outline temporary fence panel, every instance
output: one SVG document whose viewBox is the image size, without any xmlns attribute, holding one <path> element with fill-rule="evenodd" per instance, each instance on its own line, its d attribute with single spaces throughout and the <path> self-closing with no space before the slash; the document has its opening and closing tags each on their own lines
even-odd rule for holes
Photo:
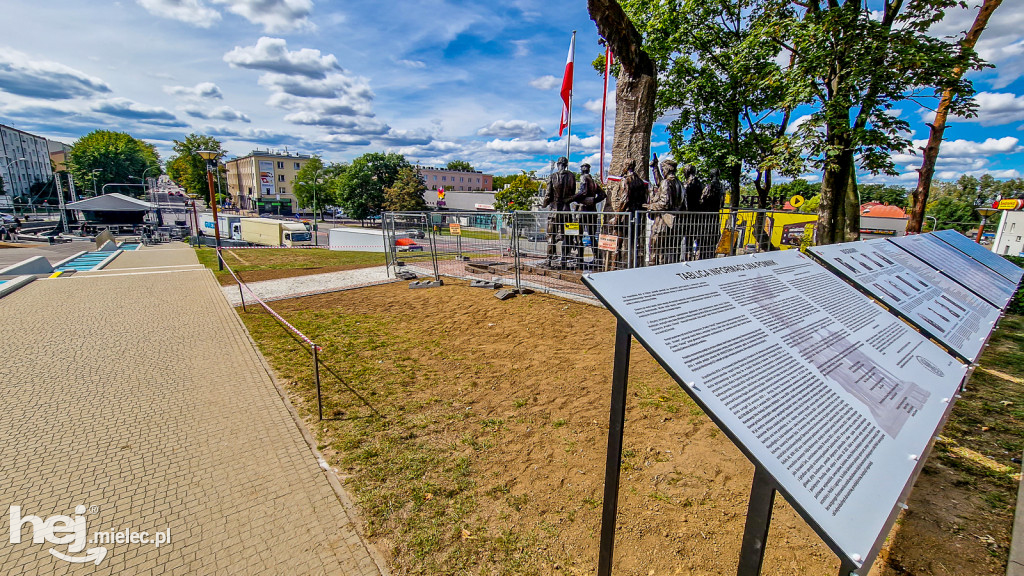
<svg viewBox="0 0 1024 576">
<path fill-rule="evenodd" d="M 439 271 L 446 276 L 493 281 L 515 285 L 516 279 L 514 233 L 514 221 L 510 214 L 487 212 L 467 212 L 447 211 L 431 213 L 431 233 L 436 251 Z"/>
<path fill-rule="evenodd" d="M 637 212 L 633 213 L 546 211 L 522 211 L 509 213 L 445 211 L 384 214 L 382 220 L 389 267 L 398 264 L 421 274 L 498 281 L 529 289 L 592 298 L 591 292 L 582 285 L 581 276 L 587 272 L 606 271 L 799 247 L 813 227 L 814 216 L 782 212 L 725 209 L 718 212 Z"/>
<path fill-rule="evenodd" d="M 429 213 L 416 212 L 414 213 L 385 213 L 381 221 L 385 239 L 385 248 L 388 254 L 388 265 L 397 271 L 400 266 L 421 275 L 427 275 L 439 279 L 435 249 L 431 232 Z"/>
</svg>

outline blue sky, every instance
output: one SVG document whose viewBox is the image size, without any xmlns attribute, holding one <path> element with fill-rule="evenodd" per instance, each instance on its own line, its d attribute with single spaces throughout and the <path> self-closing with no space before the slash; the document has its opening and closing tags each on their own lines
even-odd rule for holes
<svg viewBox="0 0 1024 576">
<path fill-rule="evenodd" d="M 558 91 L 572 29 L 578 30 L 572 164 L 597 161 L 602 80 L 589 64 L 601 49 L 584 0 L 520 0 L 492 3 L 439 0 L 406 0 L 333 2 L 306 0 L 148 0 L 96 1 L 48 0 L 44 2 L 11 2 L 4 8 L 5 34 L 0 41 L 0 122 L 67 143 L 96 128 L 126 131 L 156 145 L 166 160 L 172 141 L 194 131 L 218 136 L 230 155 L 244 155 L 256 148 L 319 154 L 331 161 L 346 161 L 369 151 L 401 152 L 411 161 L 435 166 L 460 158 L 485 171 L 500 174 L 526 169 L 547 172 L 550 161 L 565 152 L 565 140 L 556 137 L 561 108 Z M 1024 80 L 1024 2 L 1006 1 L 998 10 L 978 48 L 997 68 L 973 75 L 982 109 L 979 118 L 950 126 L 938 168 L 942 178 L 987 171 L 1006 178 L 1024 173 Z M 915 140 L 928 138 L 921 108 L 906 106 L 899 113 L 913 125 Z M 941 25 L 940 34 L 968 28 L 974 11 L 954 11 Z M 895 158 L 905 181 L 915 178 L 915 156 Z M 654 133 L 655 152 L 667 151 L 662 125 Z"/>
</svg>

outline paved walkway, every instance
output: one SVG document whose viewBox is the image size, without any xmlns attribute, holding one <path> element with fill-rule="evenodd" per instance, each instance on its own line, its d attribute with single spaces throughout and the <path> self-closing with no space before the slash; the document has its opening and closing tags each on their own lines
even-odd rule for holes
<svg viewBox="0 0 1024 576">
<path fill-rule="evenodd" d="M 318 457 L 244 329 L 209 270 L 171 267 L 195 258 L 190 249 L 165 248 L 140 250 L 120 271 L 39 280 L 0 300 L 0 337 L 6 346 L 0 366 L 0 435 L 0 533 L 0 574 L 381 574 L 368 549 L 361 540 L 339 496 L 337 480 L 318 465 Z M 170 531 L 168 543 L 81 543 L 62 532 L 65 520 L 49 523 L 58 531 L 44 539 L 48 517 L 81 514 L 82 531 L 90 537 L 101 531 L 163 532 Z M 20 543 L 8 540 L 9 506 L 20 506 Z M 39 524 L 40 543 L 32 542 L 33 520 Z M 159 273 L 146 273 L 144 266 L 162 267 Z M 98 565 L 79 562 L 100 557 Z"/>
<path fill-rule="evenodd" d="M 374 267 L 319 274 L 246 283 L 260 298 L 266 301 L 325 293 L 392 282 L 396 281 L 395 277 L 388 274 L 385 266 Z M 222 286 L 222 291 L 232 306 L 239 306 L 241 302 L 237 285 Z"/>
</svg>

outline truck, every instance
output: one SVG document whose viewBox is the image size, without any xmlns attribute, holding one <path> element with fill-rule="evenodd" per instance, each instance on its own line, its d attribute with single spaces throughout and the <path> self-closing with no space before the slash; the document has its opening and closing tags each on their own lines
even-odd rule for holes
<svg viewBox="0 0 1024 576">
<path fill-rule="evenodd" d="M 239 224 L 241 217 L 239 216 L 218 214 L 218 220 L 220 236 L 223 239 L 231 239 L 240 240 Z M 201 213 L 199 216 L 199 226 L 204 235 L 212 237 L 215 235 L 215 230 L 214 221 L 212 213 Z"/>
<path fill-rule="evenodd" d="M 313 244 L 311 234 L 303 223 L 265 218 L 241 218 L 239 229 L 241 239 L 249 243 L 266 246 L 307 246 Z"/>
</svg>

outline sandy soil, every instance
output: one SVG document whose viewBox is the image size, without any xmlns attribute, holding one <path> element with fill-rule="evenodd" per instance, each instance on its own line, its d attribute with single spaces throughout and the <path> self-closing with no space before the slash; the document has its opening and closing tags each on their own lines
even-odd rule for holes
<svg viewBox="0 0 1024 576">
<path fill-rule="evenodd" d="M 421 420 L 432 424 L 417 432 L 423 440 L 459 446 L 457 456 L 470 456 L 478 475 L 479 506 L 473 514 L 494 533 L 507 529 L 544 535 L 539 573 L 593 574 L 596 569 L 607 435 L 614 328 L 613 316 L 601 308 L 535 294 L 500 302 L 487 290 L 470 289 L 463 282 L 447 281 L 445 287 L 413 291 L 400 284 L 278 302 L 275 306 L 287 319 L 313 309 L 328 314 L 365 314 L 392 319 L 397 335 L 412 342 L 440 341 L 441 351 L 430 345 L 403 350 L 419 365 L 434 367 L 445 385 L 424 387 L 409 383 L 408 401 L 422 407 Z M 753 467 L 727 438 L 691 401 L 635 341 L 631 365 L 614 573 L 621 575 L 685 574 L 718 575 L 735 574 Z M 986 518 L 981 507 L 940 463 L 930 461 L 910 502 L 910 509 L 890 537 L 891 546 L 876 564 L 873 574 L 995 574 L 1001 571 L 981 535 L 1005 530 L 1005 518 Z M 820 576 L 838 571 L 838 559 L 781 497 L 776 500 L 763 574 Z M 467 434 L 479 433 L 483 419 L 501 419 L 502 427 L 488 450 L 471 451 L 457 441 Z M 373 540 L 387 554 L 401 545 L 387 529 Z M 477 418 L 460 421 L 445 417 L 444 411 L 469 410 Z M 509 496 L 502 500 L 485 496 L 494 485 L 506 486 Z M 338 455 L 328 448 L 324 453 L 335 463 Z"/>
</svg>

